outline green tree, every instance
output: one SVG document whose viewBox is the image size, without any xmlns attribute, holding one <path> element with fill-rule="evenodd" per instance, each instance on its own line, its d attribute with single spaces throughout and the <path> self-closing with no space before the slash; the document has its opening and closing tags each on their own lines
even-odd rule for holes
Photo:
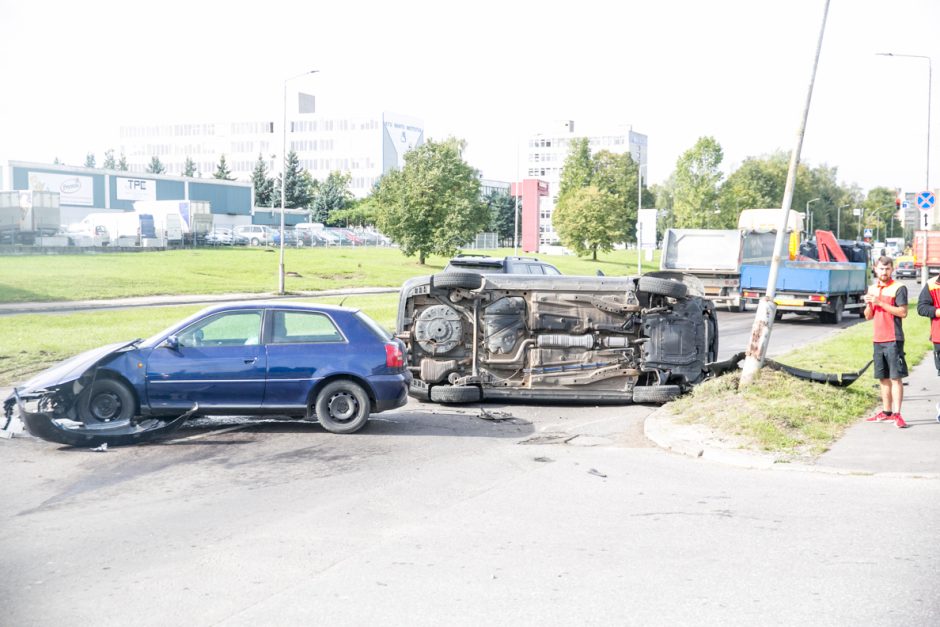
<svg viewBox="0 0 940 627">
<path fill-rule="evenodd" d="M 255 193 L 255 205 L 261 207 L 271 207 L 275 206 L 274 195 L 275 182 L 268 174 L 267 166 L 262 154 L 259 153 L 258 159 L 252 173 L 251 179 Z"/>
<path fill-rule="evenodd" d="M 674 212 L 675 173 L 672 173 L 667 180 L 660 184 L 655 184 L 650 186 L 650 190 L 654 197 L 654 204 L 652 205 L 658 209 L 657 222 L 658 233 L 663 233 L 666 229 L 674 227 L 675 223 Z"/>
<path fill-rule="evenodd" d="M 301 167 L 299 158 L 294 151 L 289 151 L 285 169 L 286 176 L 285 203 L 285 208 L 309 208 L 312 198 L 314 182 L 309 172 Z M 281 192 L 281 178 L 279 175 L 275 180 L 273 191 L 275 204 L 279 204 Z"/>
<path fill-rule="evenodd" d="M 614 243 L 623 240 L 622 204 L 613 194 L 592 185 L 587 187 L 572 190 L 561 196 L 553 213 L 553 224 L 563 244 L 581 256 L 592 253 L 592 259 L 596 261 L 598 250 L 610 252 Z"/>
<path fill-rule="evenodd" d="M 226 162 L 225 154 L 220 155 L 220 160 L 214 173 L 213 178 L 221 180 L 235 180 Z"/>
<path fill-rule="evenodd" d="M 723 152 L 717 141 L 712 137 L 702 137 L 678 159 L 675 172 L 676 184 L 674 195 L 675 226 L 682 228 L 707 228 L 715 226 L 710 219 L 718 210 L 719 185 L 723 176 L 719 168 L 723 158 Z"/>
<path fill-rule="evenodd" d="M 148 166 L 146 172 L 154 174 L 161 174 L 166 172 L 165 167 L 157 156 L 153 156 L 149 165 Z M 126 167 L 126 165 L 122 154 L 122 161 Z"/>
<path fill-rule="evenodd" d="M 327 180 L 320 182 L 314 182 L 312 189 L 312 197 L 310 207 L 312 220 L 316 222 L 322 222 L 333 225 L 338 225 L 343 221 L 349 219 L 349 214 L 334 218 L 333 213 L 349 208 L 354 196 L 349 190 L 349 185 L 351 181 L 351 174 L 334 171 L 328 175 Z"/>
<path fill-rule="evenodd" d="M 129 169 L 128 163 L 125 155 L 122 152 L 117 165 L 117 170 L 122 171 L 128 171 Z"/>
<path fill-rule="evenodd" d="M 101 168 L 115 170 L 116 168 L 116 163 L 113 149 L 109 149 L 105 152 L 104 161 Z"/>
<path fill-rule="evenodd" d="M 560 176 L 559 189 L 559 196 L 563 196 L 566 192 L 586 187 L 592 183 L 594 171 L 594 165 L 590 149 L 589 140 L 585 137 L 573 139 L 569 143 L 569 153 L 566 159 Z"/>
<path fill-rule="evenodd" d="M 495 231 L 499 240 L 511 240 L 515 238 L 516 218 L 516 201 L 510 194 L 499 190 L 494 190 L 483 198 L 491 218 L 489 228 Z"/>
<path fill-rule="evenodd" d="M 343 209 L 337 209 L 330 213 L 331 224 L 339 226 L 367 226 L 376 225 L 378 218 L 378 209 L 373 200 L 369 198 L 357 202 L 353 201 Z"/>
<path fill-rule="evenodd" d="M 184 165 L 182 176 L 187 177 L 193 177 L 197 176 L 197 168 L 195 163 L 191 157 L 187 156 Z"/>
<path fill-rule="evenodd" d="M 89 168 L 96 168 L 96 159 L 94 153 L 88 152 L 85 157 L 84 167 Z"/>
<path fill-rule="evenodd" d="M 453 255 L 463 245 L 488 225 L 490 215 L 480 197 L 480 185 L 477 172 L 461 158 L 466 143 L 451 137 L 441 142 L 428 141 L 405 154 L 404 168 L 390 172 L 383 176 L 372 196 L 378 208 L 377 223 L 380 230 L 399 244 L 403 253 L 408 256 L 418 255 L 419 263 L 423 265 L 428 254 Z"/>
<path fill-rule="evenodd" d="M 865 216 L 865 226 L 872 229 L 881 238 L 903 236 L 903 225 L 896 218 L 897 207 L 895 203 L 897 195 L 895 190 L 885 187 L 877 187 L 870 190 L 863 204 Z"/>
</svg>

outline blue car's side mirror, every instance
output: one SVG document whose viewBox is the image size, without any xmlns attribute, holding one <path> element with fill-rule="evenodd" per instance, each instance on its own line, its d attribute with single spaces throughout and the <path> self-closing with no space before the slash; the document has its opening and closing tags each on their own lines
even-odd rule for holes
<svg viewBox="0 0 940 627">
<path fill-rule="evenodd" d="M 174 351 L 179 351 L 179 341 L 177 335 L 171 335 L 164 340 L 159 346 L 161 348 L 167 348 Z"/>
</svg>

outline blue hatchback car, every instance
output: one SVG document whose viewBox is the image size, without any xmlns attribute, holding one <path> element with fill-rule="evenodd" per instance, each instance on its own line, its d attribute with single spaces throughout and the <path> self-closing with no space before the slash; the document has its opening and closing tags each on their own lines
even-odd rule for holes
<svg viewBox="0 0 940 627">
<path fill-rule="evenodd" d="M 335 306 L 277 303 L 241 303 L 210 307 L 150 338 L 93 349 L 56 365 L 17 388 L 5 404 L 8 417 L 16 403 L 27 429 L 38 437 L 71 445 L 122 444 L 139 442 L 171 432 L 191 416 L 241 414 L 294 416 L 317 421 L 330 433 L 352 433 L 363 427 L 371 414 L 405 405 L 411 376 L 405 365 L 404 344 L 359 310 Z"/>
</svg>

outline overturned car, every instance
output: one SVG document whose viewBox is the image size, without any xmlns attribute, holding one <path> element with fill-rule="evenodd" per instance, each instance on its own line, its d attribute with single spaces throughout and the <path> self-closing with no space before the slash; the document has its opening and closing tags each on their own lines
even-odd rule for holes
<svg viewBox="0 0 940 627">
<path fill-rule="evenodd" d="M 401 289 L 397 321 L 397 337 L 406 343 L 407 365 L 414 376 L 408 393 L 419 399 L 448 404 L 493 399 L 514 399 L 595 403 L 660 403 L 670 401 L 724 366 L 716 363 L 718 348 L 718 328 L 714 304 L 704 298 L 699 279 L 678 273 L 652 273 L 639 277 L 544 276 L 447 272 L 408 280 Z"/>
</svg>

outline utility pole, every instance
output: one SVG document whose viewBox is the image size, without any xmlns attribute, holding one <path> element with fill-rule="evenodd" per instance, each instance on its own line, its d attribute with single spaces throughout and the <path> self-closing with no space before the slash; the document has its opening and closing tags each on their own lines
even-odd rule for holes
<svg viewBox="0 0 940 627">
<path fill-rule="evenodd" d="M 764 363 L 776 312 L 775 294 L 782 253 L 785 248 L 787 226 L 804 135 L 810 107 L 813 89 L 825 28 L 830 0 L 826 0 L 804 109 L 794 148 L 791 155 L 782 205 L 782 218 L 776 234 L 774 252 L 770 268 L 765 296 L 759 302 L 752 329 L 751 337 L 747 350 L 740 383 L 743 388 L 753 383 L 757 373 Z"/>
</svg>

